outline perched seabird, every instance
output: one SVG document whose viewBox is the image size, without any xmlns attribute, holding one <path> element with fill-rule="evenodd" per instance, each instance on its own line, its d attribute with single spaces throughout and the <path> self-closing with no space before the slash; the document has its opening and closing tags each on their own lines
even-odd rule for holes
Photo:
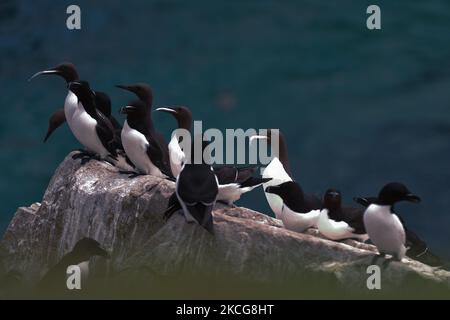
<svg viewBox="0 0 450 320">
<path fill-rule="evenodd" d="M 321 211 L 317 226 L 320 233 L 331 240 L 340 240 L 349 238 L 358 239 L 362 241 L 367 241 L 368 237 L 364 227 L 363 218 L 364 210 L 359 208 L 343 207 L 342 204 L 342 197 L 340 192 L 334 189 L 328 189 L 323 198 L 323 207 Z"/>
<path fill-rule="evenodd" d="M 299 184 L 293 181 L 288 181 L 276 186 L 270 186 L 265 189 L 265 192 L 272 194 L 281 199 L 282 204 L 278 219 L 281 219 L 285 228 L 297 232 L 302 232 L 311 227 L 316 227 L 319 218 L 321 205 L 317 205 L 317 203 L 306 198 L 304 193 Z"/>
<path fill-rule="evenodd" d="M 168 147 L 167 143 L 163 135 L 158 131 L 156 129 L 153 123 L 152 117 L 153 93 L 149 85 L 142 83 L 139 83 L 131 85 L 117 85 L 116 87 L 129 91 L 135 94 L 145 105 L 147 111 L 145 117 L 142 121 L 148 136 L 155 143 L 153 143 L 157 148 L 161 150 L 162 154 L 162 161 L 165 173 L 171 178 L 173 178 L 170 167 Z"/>
<path fill-rule="evenodd" d="M 257 187 L 271 180 L 271 178 L 260 178 L 251 176 L 256 170 L 256 166 L 248 167 L 221 166 L 213 168 L 219 182 L 219 192 L 216 200 L 232 205 L 236 201 L 240 199 L 241 195 L 252 190 Z M 172 173 L 177 177 L 186 159 L 186 155 L 180 144 L 180 138 L 175 130 L 168 147 Z M 169 113 L 177 120 L 178 128 L 189 132 L 191 130 L 192 118 L 192 113 L 187 107 L 181 106 L 176 107 L 162 107 L 155 110 L 159 111 Z"/>
<path fill-rule="evenodd" d="M 174 177 L 178 176 L 184 163 L 186 160 L 186 156 L 180 145 L 180 141 L 178 141 L 182 138 L 178 136 L 176 131 L 174 131 L 168 146 L 170 166 Z M 183 129 L 189 131 L 191 130 L 192 116 L 191 111 L 187 108 L 183 106 L 171 108 L 165 107 L 157 108 L 156 111 L 166 112 L 173 115 L 177 121 L 178 125 L 178 129 Z"/>
<path fill-rule="evenodd" d="M 71 95 L 69 105 L 66 111 L 66 119 L 73 134 L 82 145 L 86 147 L 87 152 L 80 155 L 83 156 L 86 154 L 90 156 L 97 156 L 101 159 L 117 161 L 117 152 L 114 146 L 115 136 L 114 128 L 108 118 L 95 107 L 95 94 L 90 88 L 88 83 L 84 81 L 74 81 L 69 84 L 69 91 Z"/>
<path fill-rule="evenodd" d="M 439 257 L 432 252 L 426 242 L 419 237 L 415 232 L 408 228 L 403 218 L 397 212 L 396 214 L 402 224 L 405 231 L 406 241 L 406 245 L 407 249 L 406 254 L 409 257 L 413 259 L 434 267 L 441 267 L 447 264 Z M 364 207 L 364 211 L 369 205 L 378 203 L 378 197 L 355 197 L 354 201 L 358 203 Z M 390 209 L 395 213 L 394 208 Z"/>
<path fill-rule="evenodd" d="M 213 222 L 212 211 L 216 201 L 218 193 L 218 182 L 211 166 L 205 163 L 197 164 L 185 163 L 176 181 L 176 194 L 187 222 L 196 222 L 207 230 L 208 232 L 213 233 Z"/>
<path fill-rule="evenodd" d="M 42 293 L 57 294 L 69 291 L 66 284 L 67 276 L 67 267 L 74 265 L 78 265 L 80 268 L 82 278 L 81 287 L 83 289 L 85 285 L 85 281 L 89 275 L 89 261 L 91 257 L 98 256 L 108 258 L 109 256 L 108 252 L 95 240 L 91 238 L 81 238 L 75 245 L 72 251 L 63 256 L 61 260 L 46 273 L 37 285 L 37 293 Z"/>
<path fill-rule="evenodd" d="M 140 100 L 136 100 L 121 109 L 121 113 L 126 114 L 127 118 L 122 129 L 121 138 L 123 146 L 128 157 L 135 166 L 139 173 L 157 176 L 163 178 L 172 177 L 171 171 L 164 161 L 164 153 L 166 149 L 161 147 L 157 140 L 152 129 L 149 105 Z"/>
<path fill-rule="evenodd" d="M 394 260 L 400 261 L 405 256 L 406 250 L 406 235 L 403 225 L 398 217 L 394 212 L 393 207 L 397 202 L 406 201 L 416 203 L 420 202 L 420 198 L 409 191 L 405 184 L 394 182 L 386 185 L 382 188 L 375 202 L 369 205 L 365 211 L 363 219 L 365 228 L 372 242 L 377 248 L 381 257 L 385 257 L 386 254 L 391 255 Z"/>
<path fill-rule="evenodd" d="M 271 180 L 267 182 L 262 186 L 267 191 L 267 187 L 279 185 L 285 182 L 293 181 L 288 156 L 287 144 L 281 131 L 273 129 L 268 129 L 266 135 L 257 135 L 250 138 L 250 141 L 257 139 L 267 140 L 268 145 L 273 141 L 278 141 L 279 149 L 279 155 L 274 157 L 264 170 L 262 174 L 262 178 L 271 178 Z M 279 197 L 266 191 L 265 193 L 268 203 L 275 215 L 277 219 L 281 219 L 281 214 L 283 203 Z M 316 206 L 320 206 L 321 202 L 319 198 L 314 195 L 307 194 L 305 196 L 309 202 L 314 202 Z"/>
<path fill-rule="evenodd" d="M 60 64 L 53 68 L 35 73 L 29 80 L 30 81 L 36 77 L 42 75 L 56 75 L 60 76 L 65 80 L 67 85 L 71 82 L 80 80 L 78 73 L 75 67 L 72 63 L 66 62 Z M 105 93 L 97 91 L 94 91 L 95 95 L 95 103 L 96 107 L 108 118 L 113 125 L 116 130 L 120 131 L 121 128 L 119 124 L 112 114 L 111 109 L 111 102 L 109 97 Z M 52 133 L 60 126 L 66 121 L 65 108 L 57 109 L 51 116 L 49 119 L 49 124 L 47 133 L 43 141 L 46 142 Z M 120 149 L 120 140 L 118 146 Z"/>
</svg>

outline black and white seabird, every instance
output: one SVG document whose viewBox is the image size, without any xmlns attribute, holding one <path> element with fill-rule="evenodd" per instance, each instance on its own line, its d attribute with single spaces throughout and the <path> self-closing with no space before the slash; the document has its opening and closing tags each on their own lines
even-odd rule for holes
<svg viewBox="0 0 450 320">
<path fill-rule="evenodd" d="M 29 80 L 30 81 L 36 77 L 42 75 L 57 75 L 65 79 L 67 86 L 71 82 L 80 80 L 78 73 L 75 67 L 72 63 L 66 62 L 60 64 L 53 68 L 35 73 Z M 104 92 L 95 91 L 95 105 L 110 121 L 113 124 L 114 128 L 120 132 L 121 128 L 119 124 L 112 114 L 111 109 L 111 102 L 109 97 Z M 44 139 L 45 143 L 53 132 L 66 121 L 66 103 L 63 108 L 58 109 L 53 113 L 49 119 L 49 124 L 47 133 Z M 120 148 L 120 141 L 118 141 L 118 148 Z"/>
<path fill-rule="evenodd" d="M 98 156 L 102 159 L 113 161 L 117 161 L 117 152 L 114 143 L 116 141 L 114 128 L 108 118 L 95 107 L 95 93 L 90 89 L 89 84 L 85 81 L 74 81 L 69 84 L 70 100 L 66 112 L 66 119 L 72 132 L 77 139 L 87 150 L 87 154 L 94 156 Z"/>
<path fill-rule="evenodd" d="M 170 169 L 169 155 L 167 142 L 164 137 L 155 127 L 152 118 L 153 92 L 149 85 L 142 83 L 138 83 L 131 85 L 116 85 L 116 87 L 129 91 L 133 93 L 145 104 L 147 112 L 146 114 L 146 118 L 142 120 L 145 124 L 145 127 L 149 138 L 151 138 L 158 147 L 162 152 L 162 160 L 165 171 L 170 178 L 174 177 Z"/>
<path fill-rule="evenodd" d="M 66 284 L 67 274 L 67 267 L 74 265 L 78 265 L 80 268 L 82 278 L 81 283 L 81 288 L 84 288 L 86 280 L 89 276 L 89 262 L 91 257 L 98 256 L 108 258 L 109 254 L 97 241 L 91 238 L 83 238 L 78 241 L 70 252 L 63 256 L 61 260 L 47 272 L 39 282 L 37 286 L 37 293 L 47 293 L 54 294 L 69 291 Z"/>
<path fill-rule="evenodd" d="M 406 239 L 406 245 L 407 249 L 406 254 L 409 257 L 413 259 L 434 267 L 441 267 L 445 265 L 444 261 L 430 250 L 426 242 L 422 239 L 413 231 L 408 227 L 401 215 L 396 213 L 402 224 L 405 231 Z M 355 197 L 354 200 L 365 208 L 372 204 L 376 204 L 378 201 L 378 197 Z M 390 209 L 395 213 L 394 208 Z"/>
<path fill-rule="evenodd" d="M 182 138 L 178 136 L 175 130 L 168 145 L 169 158 L 171 170 L 174 177 L 177 177 L 180 172 L 183 165 L 186 160 L 186 156 L 180 145 L 180 141 L 178 141 Z M 191 128 L 192 118 L 192 113 L 188 108 L 183 106 L 174 107 L 173 108 L 165 107 L 157 108 L 156 111 L 166 112 L 172 114 L 177 121 L 178 129 L 182 129 L 190 132 Z"/>
<path fill-rule="evenodd" d="M 215 175 L 217 176 L 219 183 L 219 192 L 216 200 L 232 205 L 236 201 L 240 199 L 241 195 L 252 190 L 261 185 L 271 180 L 271 178 L 265 178 L 253 177 L 253 173 L 257 170 L 255 166 L 247 167 L 219 166 L 221 167 L 213 167 Z M 186 159 L 186 155 L 179 142 L 180 137 L 177 136 L 177 131 L 174 131 L 168 147 L 172 173 L 177 177 Z M 168 113 L 174 116 L 177 121 L 178 129 L 182 129 L 189 132 L 191 130 L 192 118 L 192 113 L 186 106 L 179 106 L 177 107 L 162 107 L 155 110 Z"/>
<path fill-rule="evenodd" d="M 282 203 L 279 217 L 282 221 L 285 228 L 297 232 L 302 232 L 311 227 L 316 227 L 320 214 L 321 204 L 310 200 L 308 196 L 307 198 L 299 184 L 293 181 L 288 181 L 276 186 L 270 186 L 265 189 L 265 192 L 272 194 L 275 196 L 280 198 Z"/>
<path fill-rule="evenodd" d="M 380 256 L 384 257 L 387 254 L 391 255 L 394 260 L 400 261 L 405 256 L 406 250 L 406 234 L 402 223 L 398 217 L 394 212 L 393 207 L 397 202 L 406 201 L 416 203 L 420 202 L 420 198 L 409 191 L 405 184 L 394 182 L 384 186 L 379 193 L 376 202 L 369 205 L 365 211 L 363 219 L 365 228 L 372 242 L 378 249 Z"/>
<path fill-rule="evenodd" d="M 213 220 L 212 211 L 216 201 L 219 189 L 217 178 L 214 173 L 213 168 L 209 165 L 204 163 L 198 164 L 185 163 L 176 181 L 176 194 L 187 222 L 196 222 L 207 230 L 208 232 L 213 233 Z"/>
<path fill-rule="evenodd" d="M 320 233 L 329 239 L 334 240 L 340 240 L 349 238 L 358 239 L 365 242 L 368 238 L 363 221 L 364 209 L 348 207 L 342 207 L 342 197 L 340 191 L 333 189 L 328 189 L 323 198 L 323 207 L 321 211 L 317 226 Z"/>
<path fill-rule="evenodd" d="M 151 111 L 147 104 L 141 100 L 136 100 L 121 109 L 121 113 L 126 114 L 127 118 L 122 129 L 121 138 L 123 146 L 128 157 L 135 166 L 139 173 L 157 176 L 163 178 L 172 177 L 171 171 L 164 161 L 164 153 L 166 149 L 161 147 L 155 137 L 152 127 L 150 115 Z"/>
<path fill-rule="evenodd" d="M 263 185 L 264 191 L 270 186 L 275 186 L 287 182 L 293 181 L 290 164 L 289 162 L 287 144 L 283 135 L 280 130 L 268 129 L 266 135 L 257 135 L 250 138 L 251 142 L 256 139 L 267 140 L 268 145 L 273 140 L 278 141 L 279 147 L 279 155 L 274 157 L 261 174 L 263 178 L 273 178 Z M 280 198 L 266 191 L 265 193 L 268 203 L 275 215 L 276 219 L 281 219 L 281 214 L 283 203 Z M 321 202 L 319 198 L 314 195 L 309 194 L 305 195 L 308 201 L 315 203 L 315 206 L 320 206 Z"/>
</svg>

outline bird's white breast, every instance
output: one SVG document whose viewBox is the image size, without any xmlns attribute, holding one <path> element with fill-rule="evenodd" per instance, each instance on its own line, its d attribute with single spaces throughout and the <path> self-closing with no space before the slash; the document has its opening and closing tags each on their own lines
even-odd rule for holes
<svg viewBox="0 0 450 320">
<path fill-rule="evenodd" d="M 320 233 L 326 237 L 332 240 L 339 240 L 348 238 L 359 237 L 359 235 L 356 235 L 352 232 L 355 230 L 346 223 L 347 222 L 341 221 L 336 221 L 329 218 L 328 213 L 328 209 L 323 209 L 320 214 L 317 226 Z"/>
<path fill-rule="evenodd" d="M 176 177 L 178 176 L 181 170 L 183 164 L 185 160 L 185 154 L 182 150 L 179 144 L 177 135 L 175 134 L 174 134 L 171 139 L 168 146 L 169 152 L 170 162 L 172 174 Z"/>
<path fill-rule="evenodd" d="M 81 102 L 77 103 L 78 99 L 70 90 L 66 98 L 65 109 L 66 120 L 73 134 L 82 145 L 90 151 L 99 155 L 104 159 L 109 153 L 103 145 L 98 136 L 96 131 L 97 121 L 86 112 Z"/>
<path fill-rule="evenodd" d="M 399 258 L 403 257 L 406 251 L 405 244 L 405 232 L 403 226 L 398 217 L 390 212 L 390 206 L 384 206 L 373 204 L 371 204 L 366 210 L 364 214 L 364 224 L 367 232 L 371 240 L 377 247 L 380 252 L 395 255 Z"/>
<path fill-rule="evenodd" d="M 262 175 L 263 178 L 271 178 L 273 179 L 263 184 L 264 191 L 268 186 L 275 186 L 281 184 L 285 182 L 292 181 L 292 178 L 288 175 L 279 159 L 275 156 L 263 172 Z M 283 200 L 278 196 L 270 193 L 264 192 L 269 205 L 274 213 L 277 219 L 281 219 L 281 213 L 283 205 Z"/>
<path fill-rule="evenodd" d="M 320 214 L 320 210 L 313 210 L 307 213 L 298 213 L 292 210 L 285 205 L 282 205 L 282 209 L 280 217 L 282 221 L 285 228 L 294 231 L 298 232 L 302 232 L 311 227 L 317 227 L 318 219 Z"/>
<path fill-rule="evenodd" d="M 129 126 L 126 120 L 121 132 L 121 137 L 123 146 L 126 153 L 129 158 L 133 163 L 139 171 L 145 174 L 153 175 L 161 177 L 165 177 L 161 172 L 151 161 L 147 153 L 147 149 L 148 143 L 147 138 L 143 134 Z"/>
</svg>

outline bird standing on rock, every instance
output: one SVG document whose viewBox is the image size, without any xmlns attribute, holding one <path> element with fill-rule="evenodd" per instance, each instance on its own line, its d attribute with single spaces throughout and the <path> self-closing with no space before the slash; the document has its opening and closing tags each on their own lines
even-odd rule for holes
<svg viewBox="0 0 450 320">
<path fill-rule="evenodd" d="M 368 206 L 364 214 L 364 222 L 365 228 L 372 242 L 377 248 L 379 252 L 379 256 L 383 257 L 387 254 L 391 255 L 394 260 L 401 261 L 406 252 L 406 237 L 404 228 L 402 223 L 392 208 L 397 202 L 406 201 L 416 203 L 420 202 L 420 198 L 409 191 L 403 183 L 393 182 L 385 185 L 381 190 L 376 201 Z M 375 256 L 373 263 L 375 263 L 377 256 Z"/>
</svg>

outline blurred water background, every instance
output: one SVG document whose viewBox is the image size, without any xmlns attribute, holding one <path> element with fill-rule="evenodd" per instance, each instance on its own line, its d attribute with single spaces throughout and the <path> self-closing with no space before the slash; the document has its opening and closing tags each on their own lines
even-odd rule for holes
<svg viewBox="0 0 450 320">
<path fill-rule="evenodd" d="M 193 110 L 194 118 L 204 120 L 204 128 L 279 128 L 286 134 L 294 176 L 308 192 L 323 193 L 329 186 L 340 189 L 349 205 L 353 196 L 373 195 L 387 182 L 398 180 L 406 184 L 424 200 L 419 205 L 403 204 L 397 207 L 412 229 L 425 238 L 436 252 L 450 259 L 450 111 L 450 1 L 376 1 L 382 10 L 382 31 L 366 30 L 366 7 L 373 2 L 363 1 L 294 0 L 288 1 L 249 0 L 245 1 L 197 1 L 169 0 L 136 1 L 100 0 L 96 1 L 0 0 L 0 162 L 2 170 L 0 182 L 0 234 L 4 231 L 18 206 L 25 206 L 40 200 L 55 169 L 69 151 L 79 147 L 66 125 L 56 131 L 46 144 L 42 143 L 47 127 L 48 116 L 63 104 L 66 91 L 63 79 L 48 76 L 29 83 L 27 79 L 35 72 L 67 60 L 75 63 L 82 78 L 89 80 L 94 89 L 109 92 L 115 112 L 133 97 L 113 87 L 117 83 L 148 82 L 154 89 L 156 105 L 187 105 Z M 65 26 L 67 5 L 79 4 L 82 11 L 82 31 L 68 31 Z M 244 197 L 238 204 L 271 213 L 261 189 Z M 156 125 L 169 138 L 175 122 L 165 114 L 154 114 Z"/>
</svg>

